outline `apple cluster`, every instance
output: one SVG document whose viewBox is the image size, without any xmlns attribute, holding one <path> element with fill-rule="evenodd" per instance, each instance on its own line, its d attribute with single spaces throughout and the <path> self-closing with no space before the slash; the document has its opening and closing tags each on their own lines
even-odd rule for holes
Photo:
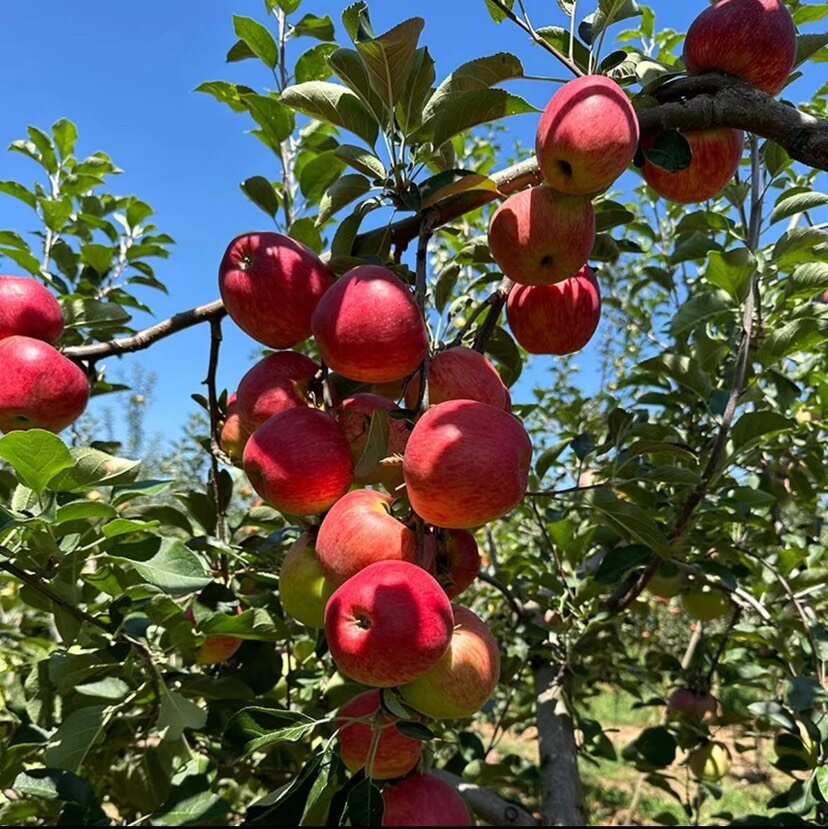
<svg viewBox="0 0 828 829">
<path fill-rule="evenodd" d="M 0 275 L 0 365 L 2 369 L 0 380 L 0 433 L 37 428 L 59 432 L 76 421 L 86 409 L 90 393 L 89 382 L 83 369 L 60 353 L 55 347 L 64 333 L 64 320 L 61 307 L 56 299 L 42 284 L 31 278 Z"/>
</svg>

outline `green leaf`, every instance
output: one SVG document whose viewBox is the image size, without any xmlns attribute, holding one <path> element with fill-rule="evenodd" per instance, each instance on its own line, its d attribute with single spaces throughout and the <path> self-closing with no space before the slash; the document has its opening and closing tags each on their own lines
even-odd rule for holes
<svg viewBox="0 0 828 829">
<path fill-rule="evenodd" d="M 591 504 L 598 511 L 624 536 L 633 541 L 638 541 L 660 555 L 665 555 L 670 547 L 666 536 L 653 519 L 651 513 L 631 502 L 617 499 L 613 493 L 607 490 L 600 489 L 594 491 Z"/>
<path fill-rule="evenodd" d="M 687 169 L 690 165 L 693 157 L 690 145 L 685 136 L 676 130 L 666 130 L 657 136 L 652 146 L 645 147 L 643 151 L 647 160 L 659 167 L 673 173 Z"/>
<path fill-rule="evenodd" d="M 467 170 L 453 169 L 436 174 L 420 184 L 421 208 L 425 209 L 453 196 L 474 191 L 479 191 L 489 193 L 497 193 L 497 185 L 493 180 L 484 175 Z"/>
<path fill-rule="evenodd" d="M 231 636 L 238 639 L 260 641 L 276 641 L 284 636 L 284 629 L 276 626 L 273 619 L 266 610 L 259 608 L 251 608 L 238 615 L 219 613 L 200 623 L 200 631 L 206 635 L 214 635 Z"/>
<path fill-rule="evenodd" d="M 339 48 L 334 43 L 321 43 L 305 52 L 297 61 L 295 69 L 296 83 L 327 80 L 333 72 L 328 60 Z"/>
<path fill-rule="evenodd" d="M 424 108 L 433 91 L 433 85 L 436 77 L 435 70 L 435 64 L 426 46 L 417 50 L 414 57 L 406 85 L 401 98 L 396 107 L 396 114 L 399 125 L 405 135 L 412 133 L 422 122 Z"/>
<path fill-rule="evenodd" d="M 58 524 L 82 520 L 94 520 L 111 518 L 117 514 L 115 508 L 109 504 L 84 500 L 80 500 L 63 505 L 57 509 L 54 523 Z"/>
<path fill-rule="evenodd" d="M 828 290 L 828 262 L 811 262 L 798 266 L 786 283 L 786 288 L 788 295 L 803 294 L 811 295 Z"/>
<path fill-rule="evenodd" d="M 288 235 L 292 238 L 304 244 L 316 253 L 321 253 L 324 243 L 314 219 L 310 217 L 304 217 L 293 221 L 288 229 Z"/>
<path fill-rule="evenodd" d="M 317 225 L 323 224 L 343 207 L 364 195 L 371 190 L 371 182 L 364 176 L 355 173 L 342 176 L 327 190 L 320 202 L 320 211 L 316 221 Z"/>
<path fill-rule="evenodd" d="M 335 37 L 334 23 L 329 16 L 321 17 L 311 14 L 305 14 L 295 25 L 292 29 L 292 36 L 309 36 L 324 41 L 333 41 Z"/>
<path fill-rule="evenodd" d="M 287 88 L 282 94 L 282 101 L 290 107 L 311 117 L 347 129 L 365 140 L 372 147 L 377 139 L 378 127 L 360 99 L 352 92 L 343 86 L 324 81 L 315 81 L 295 85 Z"/>
<path fill-rule="evenodd" d="M 711 382 L 709 377 L 699 365 L 697 360 L 683 355 L 664 353 L 664 354 L 641 363 L 640 368 L 670 377 L 680 386 L 696 394 L 702 401 L 706 402 L 711 394 Z"/>
<path fill-rule="evenodd" d="M 100 244 L 86 244 L 82 246 L 80 260 L 83 264 L 88 265 L 94 269 L 100 275 L 104 275 L 110 270 L 114 256 L 116 252 L 115 248 Z"/>
<path fill-rule="evenodd" d="M 109 522 L 101 528 L 102 533 L 105 538 L 114 538 L 120 536 L 146 532 L 153 532 L 159 528 L 160 524 L 156 521 L 144 521 L 129 519 L 120 517 Z"/>
<path fill-rule="evenodd" d="M 334 151 L 335 156 L 353 168 L 366 175 L 375 179 L 383 180 L 388 176 L 383 163 L 372 151 L 354 145 L 344 144 L 337 147 Z"/>
<path fill-rule="evenodd" d="M 263 750 L 282 742 L 297 742 L 303 739 L 313 732 L 317 725 L 316 721 L 312 720 L 278 729 L 248 742 L 245 748 L 245 753 L 250 754 L 254 752 Z"/>
<path fill-rule="evenodd" d="M 424 742 L 432 740 L 435 736 L 433 732 L 424 724 L 414 720 L 401 720 L 395 724 L 398 731 L 407 737 Z"/>
<path fill-rule="evenodd" d="M 0 459 L 4 460 L 12 466 L 22 482 L 37 493 L 42 493 L 52 479 L 62 471 L 72 466 L 74 461 L 69 450 L 57 435 L 39 428 L 26 431 L 14 431 L 0 438 Z"/>
<path fill-rule="evenodd" d="M 785 431 L 794 427 L 794 422 L 778 413 L 770 411 L 756 411 L 743 414 L 733 427 L 731 435 L 734 451 L 739 451 L 754 445 L 767 435 Z"/>
<path fill-rule="evenodd" d="M 49 767 L 63 769 L 74 772 L 78 771 L 88 753 L 101 734 L 108 719 L 105 715 L 106 707 L 102 705 L 81 707 L 68 714 L 50 740 L 43 759 Z"/>
<path fill-rule="evenodd" d="M 256 58 L 257 56 L 250 47 L 244 40 L 237 40 L 227 52 L 225 60 L 229 63 L 233 63 Z"/>
<path fill-rule="evenodd" d="M 301 192 L 310 203 L 318 203 L 325 192 L 337 179 L 342 173 L 345 166 L 339 159 L 334 150 L 321 152 L 302 166 L 299 175 L 299 184 Z"/>
<path fill-rule="evenodd" d="M 630 760 L 647 769 L 654 769 L 663 768 L 672 764 L 676 756 L 677 745 L 675 737 L 665 726 L 655 726 L 643 730 L 634 741 L 623 750 L 622 754 L 625 759 Z"/>
<path fill-rule="evenodd" d="M 518 381 L 523 369 L 523 363 L 519 349 L 513 337 L 503 327 L 497 327 L 492 334 L 486 346 L 486 353 L 493 358 L 497 365 L 498 370 L 505 385 L 510 388 Z"/>
<path fill-rule="evenodd" d="M 794 64 L 795 69 L 819 53 L 828 43 L 828 33 L 822 33 L 820 34 L 799 34 L 797 37 L 797 52 Z"/>
<path fill-rule="evenodd" d="M 151 817 L 150 824 L 154 826 L 225 826 L 229 807 L 222 797 L 213 791 L 209 776 L 205 774 L 189 775 L 178 785 L 173 788 L 168 799 L 158 813 Z"/>
<path fill-rule="evenodd" d="M 90 447 L 81 447 L 70 450 L 73 461 L 73 468 L 64 470 L 51 481 L 51 489 L 62 492 L 71 492 L 92 489 L 102 486 L 122 485 L 134 481 L 140 466 L 140 461 L 116 457 Z"/>
<path fill-rule="evenodd" d="M 286 139 L 290 136 L 294 128 L 294 118 L 292 112 L 278 98 L 254 94 L 243 96 L 242 100 L 256 123 L 261 127 L 268 144 L 275 149 Z"/>
<path fill-rule="evenodd" d="M 771 331 L 766 337 L 758 353 L 759 360 L 766 365 L 795 353 L 808 351 L 820 345 L 828 336 L 828 323 L 811 317 L 795 319 Z"/>
<path fill-rule="evenodd" d="M 186 595 L 197 591 L 209 584 L 212 579 L 199 558 L 178 539 L 164 538 L 156 554 L 143 561 L 122 556 L 111 556 L 114 560 L 130 565 L 147 582 L 173 595 Z"/>
<path fill-rule="evenodd" d="M 368 432 L 363 450 L 359 459 L 355 465 L 354 474 L 357 479 L 366 477 L 376 472 L 381 461 L 387 457 L 390 427 L 388 412 L 378 408 L 371 415 Z"/>
<path fill-rule="evenodd" d="M 725 252 L 713 251 L 709 253 L 705 277 L 713 285 L 724 290 L 732 297 L 739 302 L 744 301 L 749 281 L 756 268 L 755 256 L 746 248 L 738 248 Z"/>
<path fill-rule="evenodd" d="M 793 14 L 794 23 L 799 27 L 810 23 L 818 22 L 828 16 L 828 2 L 814 5 L 804 5 L 797 9 Z"/>
<path fill-rule="evenodd" d="M 765 142 L 763 154 L 768 171 L 773 178 L 780 174 L 790 163 L 790 157 L 785 149 L 775 142 L 769 140 Z"/>
<path fill-rule="evenodd" d="M 798 265 L 810 263 L 820 254 L 828 254 L 828 234 L 818 228 L 808 227 L 795 227 L 783 234 L 776 242 L 773 252 L 773 259 L 780 271 L 786 272 L 794 270 Z"/>
<path fill-rule="evenodd" d="M 828 194 L 801 188 L 791 192 L 783 193 L 778 199 L 771 215 L 771 224 L 795 215 L 824 206 L 828 203 Z"/>
<path fill-rule="evenodd" d="M 677 338 L 684 337 L 696 328 L 703 325 L 721 315 L 732 311 L 732 304 L 728 294 L 722 291 L 707 291 L 696 295 L 683 304 L 673 318 L 670 324 L 670 333 Z"/>
<path fill-rule="evenodd" d="M 240 186 L 245 195 L 259 208 L 272 218 L 274 218 L 279 208 L 279 198 L 272 184 L 264 176 L 254 176 L 243 181 Z"/>
<path fill-rule="evenodd" d="M 351 39 L 354 43 L 374 38 L 374 34 L 369 15 L 368 4 L 363 0 L 359 0 L 346 8 L 342 15 L 343 26 Z"/>
<path fill-rule="evenodd" d="M 647 547 L 639 545 L 632 545 L 613 548 L 606 553 L 594 575 L 595 581 L 600 584 L 617 585 L 629 571 L 648 563 L 652 557 L 652 551 Z"/>
<path fill-rule="evenodd" d="M 598 9 L 584 21 L 588 21 L 591 42 L 595 42 L 598 35 L 611 25 L 618 22 L 642 14 L 641 10 L 636 0 L 599 0 Z"/>
<path fill-rule="evenodd" d="M 223 81 L 211 81 L 200 84 L 195 91 L 210 95 L 218 101 L 228 106 L 235 112 L 244 112 L 247 108 L 242 98 L 243 95 L 254 93 L 252 89 Z"/>
<path fill-rule="evenodd" d="M 356 785 L 350 792 L 347 799 L 347 813 L 349 821 L 352 826 L 376 827 L 382 826 L 384 807 L 382 794 L 371 779 L 365 779 Z"/>
<path fill-rule="evenodd" d="M 275 69 L 278 62 L 278 47 L 273 37 L 268 29 L 258 22 L 248 17 L 233 15 L 234 30 L 238 38 L 247 45 L 252 53 L 271 69 Z"/>
<path fill-rule="evenodd" d="M 363 62 L 357 51 L 353 49 L 339 48 L 329 58 L 329 64 L 336 74 L 358 97 L 363 103 L 376 124 L 383 122 L 384 103 L 372 88 Z"/>
<path fill-rule="evenodd" d="M 179 740 L 186 729 L 202 729 L 207 722 L 207 711 L 189 700 L 176 691 L 171 691 L 162 683 L 162 690 L 157 723 L 158 728 L 166 731 L 166 738 L 172 741 Z"/>
<path fill-rule="evenodd" d="M 563 54 L 569 55 L 571 38 L 569 30 L 558 26 L 549 26 L 537 29 L 537 34 Z M 590 59 L 590 51 L 588 47 L 576 37 L 574 40 L 573 51 L 574 60 L 577 66 L 583 71 L 587 71 Z"/>
<path fill-rule="evenodd" d="M 44 222 L 50 230 L 57 232 L 62 231 L 72 214 L 73 208 L 73 204 L 71 199 L 67 197 L 52 199 L 43 197 L 40 201 L 40 205 L 43 215 Z"/>
<path fill-rule="evenodd" d="M 485 0 L 487 10 L 495 23 L 501 23 L 508 18 L 500 6 L 489 0 Z M 505 0 L 501 4 L 512 10 L 514 4 L 514 0 Z"/>
<path fill-rule="evenodd" d="M 37 199 L 33 193 L 20 183 L 13 181 L 0 181 L 0 192 L 13 197 L 23 202 L 33 209 L 36 207 Z"/>
<path fill-rule="evenodd" d="M 52 130 L 54 137 L 54 142 L 62 159 L 66 159 L 74 154 L 78 136 L 78 131 L 76 125 L 71 121 L 65 118 L 59 120 L 52 126 Z"/>
<path fill-rule="evenodd" d="M 74 687 L 74 692 L 82 695 L 115 701 L 117 701 L 125 698 L 131 690 L 129 685 L 122 680 L 115 677 L 108 677 L 101 680 L 88 683 L 79 684 Z"/>
</svg>

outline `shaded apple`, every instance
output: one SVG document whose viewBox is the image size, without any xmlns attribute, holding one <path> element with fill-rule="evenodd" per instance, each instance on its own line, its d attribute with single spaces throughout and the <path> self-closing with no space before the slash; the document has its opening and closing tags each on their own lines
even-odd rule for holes
<svg viewBox="0 0 828 829">
<path fill-rule="evenodd" d="M 289 348 L 309 337 L 311 316 L 323 294 L 333 283 L 333 274 L 311 250 L 287 236 L 270 232 L 243 234 L 232 241 L 225 252 L 219 268 L 219 288 L 226 310 L 235 323 L 252 338 L 271 348 Z"/>
<path fill-rule="evenodd" d="M 682 594 L 682 603 L 685 610 L 692 617 L 702 622 L 710 621 L 727 615 L 730 609 L 730 602 L 722 591 L 707 586 L 689 590 Z"/>
<path fill-rule="evenodd" d="M 548 285 L 571 277 L 585 265 L 591 253 L 595 239 L 595 219 L 592 204 L 587 197 L 564 195 L 544 185 L 517 192 L 504 201 L 495 213 L 490 224 L 488 237 L 491 254 L 505 275 L 517 283 L 527 285 Z"/>
<path fill-rule="evenodd" d="M 65 357 L 52 346 L 44 341 L 23 336 L 11 336 L 0 341 L 0 432 L 37 428 L 59 432 L 73 423 L 83 414 L 89 399 L 90 389 L 86 374 L 79 366 Z"/>
<path fill-rule="evenodd" d="M 243 643 L 240 638 L 224 635 L 208 636 L 196 652 L 195 664 L 204 665 L 220 664 L 227 661 L 236 653 Z M 184 616 L 195 628 L 196 622 L 192 607 L 189 607 Z"/>
<path fill-rule="evenodd" d="M 679 568 L 675 563 L 668 561 L 663 561 L 659 566 L 647 585 L 647 589 L 651 594 L 661 598 L 667 599 L 672 598 L 680 594 L 685 586 L 685 580 Z"/>
<path fill-rule="evenodd" d="M 337 423 L 325 413 L 308 407 L 296 407 L 273 416 L 254 432 L 247 442 L 244 453 L 244 468 L 255 491 L 266 501 L 282 512 L 296 516 L 317 514 L 325 511 L 349 490 L 353 477 L 353 466 L 349 447 Z"/>
<path fill-rule="evenodd" d="M 332 657 L 340 672 L 356 682 L 375 687 L 391 687 L 412 681 L 435 665 L 445 652 L 450 642 L 454 620 L 451 604 L 444 591 L 431 575 L 416 565 L 402 561 L 381 561 L 368 566 L 340 586 L 329 600 L 325 613 L 325 630 Z"/>
<path fill-rule="evenodd" d="M 227 414 L 222 427 L 219 438 L 221 447 L 236 467 L 242 467 L 244 449 L 250 434 L 243 428 L 237 405 L 237 397 L 234 393 L 227 401 Z"/>
<path fill-rule="evenodd" d="M 712 71 L 720 71 L 735 76 L 772 95 L 778 94 L 785 85 L 793 69 L 797 52 L 796 30 L 790 13 L 782 0 L 721 0 L 703 11 L 690 26 L 685 40 L 683 58 L 689 73 L 696 74 Z"/>
<path fill-rule="evenodd" d="M 680 687 L 673 691 L 667 701 L 667 715 L 687 718 L 688 720 L 705 721 L 713 719 L 716 715 L 718 708 L 718 700 L 708 692 L 697 692 L 688 688 Z"/>
<path fill-rule="evenodd" d="M 434 558 L 431 570 L 450 598 L 456 598 L 470 586 L 479 574 L 481 562 L 478 546 L 473 535 L 465 530 L 439 530 L 436 540 Z"/>
<path fill-rule="evenodd" d="M 426 328 L 422 316 L 405 284 L 390 270 L 381 266 L 363 265 L 350 270 L 328 291 L 313 314 L 312 330 L 323 359 L 330 368 L 349 379 L 362 382 L 383 384 L 398 380 L 414 372 L 426 356 L 428 344 Z"/>
<path fill-rule="evenodd" d="M 414 510 L 428 523 L 451 529 L 470 529 L 492 521 L 510 512 L 522 500 L 526 490 L 532 453 L 531 442 L 524 428 L 516 418 L 499 408 L 474 401 L 460 400 L 442 403 L 432 407 L 420 418 L 411 434 L 404 457 L 403 469 L 408 497 Z"/>
<path fill-rule="evenodd" d="M 571 354 L 584 348 L 594 334 L 601 317 L 601 298 L 599 285 L 591 268 L 587 264 L 574 276 L 552 285 L 544 286 L 515 285 L 510 292 L 507 302 L 507 316 L 509 324 L 518 343 L 530 353 L 560 355 Z"/>
<path fill-rule="evenodd" d="M 719 196 L 737 172 L 743 151 L 744 136 L 741 131 L 728 128 L 718 128 L 709 130 L 689 131 L 683 133 L 690 146 L 692 157 L 689 167 L 674 173 L 646 159 L 642 172 L 647 184 L 663 197 L 674 202 L 686 204 L 702 202 Z M 656 140 L 656 135 L 650 134 L 642 138 L 642 147 L 646 149 L 652 147 Z"/>
<path fill-rule="evenodd" d="M 605 190 L 620 176 L 631 163 L 637 150 L 639 135 L 638 119 L 630 100 L 618 84 L 606 76 L 588 75 L 569 82 L 562 86 L 549 102 L 540 120 L 536 138 L 536 153 L 540 169 L 546 182 L 558 192 L 576 195 L 596 194 Z"/>
<path fill-rule="evenodd" d="M 409 684 L 403 686 L 400 691 L 405 702 L 426 716 L 436 719 L 458 719 L 470 717 L 481 709 L 492 695 L 499 679 L 500 669 L 500 653 L 498 644 L 488 627 L 475 613 L 463 607 L 454 606 L 455 624 L 451 642 L 446 652 L 433 668 Z"/>
<path fill-rule="evenodd" d="M 367 768 L 369 761 L 374 732 L 379 728 L 380 734 L 376 748 L 370 776 L 378 781 L 403 777 L 416 767 L 422 755 L 422 742 L 405 736 L 396 727 L 394 718 L 386 714 L 376 716 L 381 706 L 380 691 L 372 690 L 356 696 L 343 706 L 338 713 L 337 721 L 359 718 L 365 721 L 342 724 L 338 733 L 340 753 L 343 762 L 352 774 Z"/>
<path fill-rule="evenodd" d="M 450 786 L 434 775 L 426 774 L 419 774 L 407 778 L 400 783 L 387 787 L 383 791 L 383 803 L 384 807 L 383 826 L 415 827 L 419 826 L 444 827 L 464 827 L 473 825 L 472 818 L 463 798 Z"/>
<path fill-rule="evenodd" d="M 279 594 L 283 610 L 294 619 L 309 627 L 320 628 L 324 627 L 324 612 L 326 603 L 333 591 L 333 587 L 326 578 L 310 537 L 307 533 L 303 533 L 294 543 L 286 555 L 281 567 L 279 577 Z"/>
<path fill-rule="evenodd" d="M 691 751 L 688 756 L 688 764 L 695 777 L 699 780 L 710 782 L 716 782 L 722 779 L 728 772 L 730 768 L 730 752 L 723 743 L 715 742 L 709 742 Z"/>
<path fill-rule="evenodd" d="M 0 276 L 0 339 L 18 335 L 39 339 L 53 345 L 60 340 L 64 329 L 64 320 L 60 304 L 50 291 L 39 282 L 32 278 L 11 276 Z"/>
</svg>

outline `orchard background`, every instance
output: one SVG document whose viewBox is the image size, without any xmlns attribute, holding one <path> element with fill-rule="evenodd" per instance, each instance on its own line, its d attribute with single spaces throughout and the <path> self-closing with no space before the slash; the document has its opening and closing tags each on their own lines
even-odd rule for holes
<svg viewBox="0 0 828 829">
<path fill-rule="evenodd" d="M 480 63 L 430 66 L 429 37 L 448 23 L 439 4 L 423 4 L 423 22 L 390 3 L 374 10 L 389 26 L 373 26 L 366 3 L 321 13 L 312 0 L 267 0 L 226 19 L 227 55 L 199 55 L 212 68 L 200 88 L 202 106 L 226 107 L 226 128 L 249 143 L 251 163 L 237 197 L 258 207 L 259 231 L 286 233 L 320 254 L 338 276 L 366 262 L 392 267 L 424 310 L 433 353 L 448 344 L 475 346 L 495 364 L 535 447 L 526 496 L 517 508 L 476 532 L 483 568 L 459 601 L 486 621 L 501 646 L 500 682 L 484 708 L 471 719 L 428 720 L 388 690 L 382 706 L 423 749 L 421 767 L 460 792 L 480 822 L 503 824 L 828 822 L 825 746 L 826 470 L 828 241 L 823 170 L 828 169 L 826 4 L 786 3 L 798 30 L 794 76 L 777 97 L 718 72 L 685 75 L 682 33 L 659 25 L 661 10 L 626 0 L 472 3 L 455 38 L 474 43 L 477 32 L 507 32 L 514 53 L 479 52 Z M 14 225 L 0 232 L 3 271 L 39 278 L 59 298 L 67 327 L 59 346 L 92 380 L 93 405 L 60 437 L 42 430 L 12 431 L 0 439 L 0 549 L 3 661 L 0 761 L 2 823 L 372 825 L 382 822 L 382 781 L 346 771 L 337 748 L 335 712 L 360 689 L 336 672 L 324 635 L 285 614 L 278 576 L 287 551 L 318 517 L 290 518 L 260 500 L 221 444 L 229 397 L 263 349 L 240 334 L 219 300 L 197 306 L 177 279 L 175 244 L 142 196 L 119 196 L 117 158 L 81 149 L 97 143 L 96 122 L 19 125 L 12 179 L 0 182 Z M 513 122 L 533 133 L 541 112 L 561 85 L 591 71 L 611 76 L 630 96 L 644 135 L 661 134 L 594 203 L 597 236 L 590 257 L 602 294 L 601 321 L 587 355 L 531 358 L 511 334 L 503 307 L 509 286 L 491 254 L 486 233 L 498 202 L 541 182 L 531 143 L 516 142 Z M 679 173 L 693 162 L 684 131 L 721 127 L 745 130 L 742 164 L 720 196 L 693 205 L 672 204 L 642 182 L 643 162 Z M 181 420 L 152 416 L 154 378 L 143 359 L 155 348 L 168 350 Z M 243 225 L 219 240 L 192 229 L 189 238 L 213 263 L 196 290 L 212 297 L 223 250 Z M 358 466 L 374 465 L 386 455 L 388 418 L 373 417 Z M 327 409 L 356 388 L 321 371 L 311 401 Z M 396 113 L 394 125 L 342 100 L 345 88 Z M 223 179 L 221 159 L 205 159 L 203 178 Z M 720 45 L 722 55 L 750 48 L 750 37 Z M 236 343 L 230 367 L 222 366 L 224 336 Z M 179 313 L 146 323 L 158 303 Z M 388 69 L 384 89 L 366 65 Z M 294 347 L 318 360 L 314 339 Z M 422 538 L 431 531 L 402 510 Z M 416 396 L 401 418 L 418 418 Z"/>
</svg>

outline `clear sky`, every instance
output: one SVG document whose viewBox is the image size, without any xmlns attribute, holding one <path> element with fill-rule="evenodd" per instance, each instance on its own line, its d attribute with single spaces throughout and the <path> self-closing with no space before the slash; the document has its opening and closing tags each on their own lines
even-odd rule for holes
<svg viewBox="0 0 828 829">
<path fill-rule="evenodd" d="M 278 178 L 276 159 L 255 139 L 244 134 L 252 122 L 193 90 L 202 81 L 223 79 L 259 87 L 267 83 L 266 72 L 252 61 L 226 65 L 223 58 L 234 39 L 231 16 L 239 13 L 265 21 L 262 0 L 144 0 L 138 2 L 29 0 L 25 3 L 4 3 L 0 82 L 3 116 L 0 126 L 0 145 L 6 146 L 32 124 L 45 128 L 64 115 L 77 123 L 80 133 L 79 153 L 104 149 L 126 173 L 113 181 L 114 192 L 137 194 L 155 207 L 158 227 L 177 239 L 171 259 L 158 263 L 158 275 L 169 285 L 169 297 L 149 291 L 148 299 L 159 318 L 217 297 L 217 264 L 229 240 L 243 231 L 268 228 L 268 219 L 239 191 L 239 182 L 255 174 Z M 483 0 L 419 0 L 415 3 L 374 0 L 370 10 L 378 32 L 416 13 L 428 21 L 422 38 L 437 62 L 438 80 L 464 61 L 506 49 L 521 57 L 528 73 L 559 76 L 563 69 L 511 24 L 494 25 L 485 11 Z M 197 391 L 206 371 L 208 328 L 201 325 L 122 361 L 123 371 L 135 360 L 159 375 L 148 430 L 171 435 L 192 409 L 189 393 Z M 232 389 L 248 366 L 255 344 L 228 322 L 219 382 Z M 657 26 L 685 30 L 692 17 L 706 5 L 705 0 L 656 0 Z M 0 227 L 25 232 L 35 227 L 28 209 L 5 196 L 0 199 Z M 17 154 L 0 153 L 0 179 L 32 180 L 35 166 Z M 535 25 L 562 24 L 563 16 L 554 0 L 528 2 Z M 531 146 L 537 119 L 531 115 L 508 120 L 509 136 Z M 305 0 L 302 11 L 332 15 L 341 34 L 339 17 L 347 1 Z M 513 88 L 541 108 L 556 87 L 524 81 Z M 304 37 L 293 46 L 307 48 L 317 43 Z M 120 370 L 117 359 L 110 361 L 110 377 Z M 580 361 L 588 368 L 591 362 L 588 352 Z M 531 374 L 552 365 L 542 361 Z M 585 13 L 593 3 L 582 0 Z"/>
</svg>

